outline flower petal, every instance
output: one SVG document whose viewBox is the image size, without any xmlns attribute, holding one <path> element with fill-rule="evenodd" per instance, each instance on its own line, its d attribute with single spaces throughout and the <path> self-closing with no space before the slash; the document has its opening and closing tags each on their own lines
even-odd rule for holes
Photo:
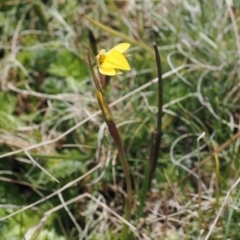
<svg viewBox="0 0 240 240">
<path fill-rule="evenodd" d="M 99 72 L 104 75 L 113 76 L 117 74 L 118 73 L 114 70 L 116 69 L 110 68 L 105 68 L 99 67 Z"/>
<path fill-rule="evenodd" d="M 107 68 L 112 69 L 114 68 L 124 70 L 130 70 L 130 68 L 129 64 L 127 60 L 123 54 L 117 51 L 113 50 L 111 50 L 108 55 L 106 55 L 104 60 L 102 64 L 101 65 L 102 68 Z"/>
<path fill-rule="evenodd" d="M 130 44 L 128 43 L 121 43 L 119 44 L 106 53 L 107 54 L 111 52 L 112 51 L 117 51 L 121 53 L 125 52 L 130 46 Z"/>
</svg>

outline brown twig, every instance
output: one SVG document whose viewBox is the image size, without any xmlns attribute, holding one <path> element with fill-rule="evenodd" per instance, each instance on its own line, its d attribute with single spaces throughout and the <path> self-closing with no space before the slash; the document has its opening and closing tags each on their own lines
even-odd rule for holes
<svg viewBox="0 0 240 240">
<path fill-rule="evenodd" d="M 161 142 L 161 137 L 162 133 L 161 129 L 162 123 L 162 116 L 163 96 L 163 85 L 162 76 L 161 61 L 159 52 L 156 43 L 153 43 L 153 45 L 155 53 L 157 67 L 158 75 L 158 108 L 157 121 L 157 125 L 156 129 L 152 132 L 151 137 L 151 141 L 150 160 L 150 165 L 149 184 L 149 190 L 151 187 L 151 182 L 154 177 L 157 165 L 157 160 L 159 155 L 159 151 Z"/>
</svg>

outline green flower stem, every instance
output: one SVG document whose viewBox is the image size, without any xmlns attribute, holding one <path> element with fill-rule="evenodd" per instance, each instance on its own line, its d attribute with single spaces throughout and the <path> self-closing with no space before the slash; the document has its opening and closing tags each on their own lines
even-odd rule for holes
<svg viewBox="0 0 240 240">
<path fill-rule="evenodd" d="M 129 221 L 131 216 L 132 198 L 132 187 L 128 164 L 123 146 L 120 135 L 115 123 L 110 109 L 106 100 L 103 95 L 101 87 L 93 69 L 91 66 L 91 62 L 88 54 L 89 67 L 90 66 L 94 82 L 96 86 L 97 92 L 97 98 L 105 121 L 108 127 L 110 133 L 113 139 L 118 151 L 118 155 L 120 160 L 123 171 L 126 181 L 127 196 L 126 200 L 126 204 L 125 219 Z M 122 236 L 127 236 L 128 228 L 129 227 L 125 224 L 123 229 Z"/>
</svg>

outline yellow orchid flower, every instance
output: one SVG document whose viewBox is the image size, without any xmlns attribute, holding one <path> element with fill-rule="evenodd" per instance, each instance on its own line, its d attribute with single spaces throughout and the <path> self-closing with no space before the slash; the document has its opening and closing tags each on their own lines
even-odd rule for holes
<svg viewBox="0 0 240 240">
<path fill-rule="evenodd" d="M 102 49 L 96 57 L 96 61 L 99 68 L 100 73 L 104 75 L 113 76 L 117 74 L 121 74 L 123 73 L 118 70 L 130 70 L 130 67 L 124 53 L 130 46 L 130 44 L 128 43 L 121 43 L 116 46 L 107 52 L 106 51 L 105 49 Z"/>
</svg>

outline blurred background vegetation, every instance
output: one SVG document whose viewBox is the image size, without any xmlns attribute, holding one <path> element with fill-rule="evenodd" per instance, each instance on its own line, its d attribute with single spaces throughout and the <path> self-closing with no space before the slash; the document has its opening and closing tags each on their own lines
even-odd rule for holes
<svg viewBox="0 0 240 240">
<path fill-rule="evenodd" d="M 121 42 L 131 42 L 129 53 L 130 71 L 112 78 L 104 90 L 122 138 L 128 161 L 134 190 L 134 206 L 132 214 L 133 239 L 212 239 L 240 239 L 239 224 L 240 220 L 239 195 L 240 147 L 239 130 L 240 114 L 240 83 L 239 79 L 240 69 L 240 2 L 223 0 L 133 0 L 129 1 L 105 0 L 96 1 L 86 0 L 0 0 L 0 182 L 0 239 L 14 240 L 19 239 L 119 239 L 123 221 L 110 210 L 123 217 L 125 186 L 123 173 L 117 157 L 117 152 L 100 112 L 96 97 L 96 91 L 87 61 L 87 52 L 94 61 L 95 54 L 104 47 L 107 51 Z M 149 159 L 151 131 L 155 128 L 158 95 L 156 79 L 157 70 L 152 42 L 156 42 L 161 55 L 164 80 L 163 95 L 163 135 L 155 178 L 144 204 L 143 213 L 138 213 L 138 206 L 141 199 L 141 187 L 144 181 L 144 162 Z M 36 165 L 35 161 L 60 182 L 59 183 Z M 195 173 L 188 175 L 199 162 L 203 162 Z"/>
</svg>

